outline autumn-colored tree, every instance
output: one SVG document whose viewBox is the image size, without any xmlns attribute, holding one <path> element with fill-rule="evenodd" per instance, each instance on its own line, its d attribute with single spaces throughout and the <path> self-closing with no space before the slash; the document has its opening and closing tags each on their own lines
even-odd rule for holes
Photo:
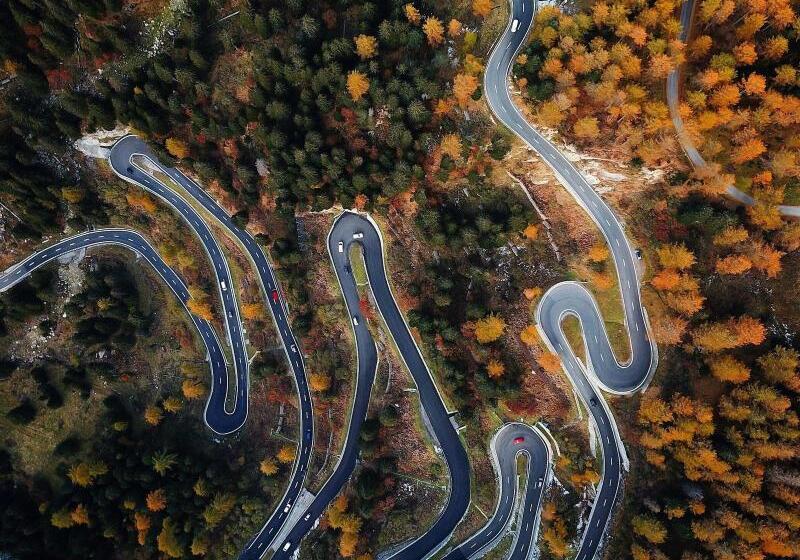
<svg viewBox="0 0 800 560">
<path fill-rule="evenodd" d="M 523 235 L 526 239 L 531 240 L 535 240 L 538 236 L 538 227 L 534 224 L 528 224 L 524 230 Z"/>
<path fill-rule="evenodd" d="M 523 289 L 523 293 L 526 299 L 533 300 L 537 298 L 543 294 L 541 287 L 530 287 Z"/>
<path fill-rule="evenodd" d="M 440 146 L 442 153 L 448 156 L 455 161 L 459 161 L 461 158 L 462 149 L 463 149 L 460 137 L 456 134 L 447 134 L 442 139 Z"/>
<path fill-rule="evenodd" d="M 89 487 L 94 483 L 95 479 L 107 473 L 109 468 L 101 461 L 93 462 L 80 462 L 72 465 L 68 471 L 68 477 L 73 484 L 82 487 Z"/>
<path fill-rule="evenodd" d="M 182 401 L 178 398 L 174 396 L 169 396 L 163 401 L 162 405 L 165 411 L 173 414 L 178 412 L 182 409 L 183 405 Z"/>
<path fill-rule="evenodd" d="M 492 7 L 492 3 L 491 0 L 472 0 L 472 11 L 475 16 L 483 18 L 487 17 L 491 11 Z"/>
<path fill-rule="evenodd" d="M 502 336 L 506 325 L 504 320 L 496 315 L 491 314 L 477 321 L 475 325 L 475 332 L 476 338 L 480 343 L 484 344 L 492 342 L 498 339 Z"/>
<path fill-rule="evenodd" d="M 137 542 L 141 547 L 145 544 L 149 530 L 151 526 L 151 521 L 149 516 L 141 512 L 134 512 L 134 525 L 137 532 Z"/>
<path fill-rule="evenodd" d="M 202 382 L 189 379 L 187 379 L 182 382 L 182 392 L 185 398 L 191 400 L 198 399 L 204 396 L 206 392 L 206 387 Z"/>
<path fill-rule="evenodd" d="M 364 74 L 358 71 L 354 70 L 349 72 L 347 78 L 347 88 L 352 100 L 358 102 L 369 89 L 370 82 Z"/>
<path fill-rule="evenodd" d="M 672 268 L 680 270 L 689 268 L 695 264 L 695 256 L 683 244 L 671 244 L 660 247 L 657 251 L 660 263 L 665 268 Z"/>
<path fill-rule="evenodd" d="M 162 411 L 160 407 L 156 405 L 150 405 L 145 409 L 144 414 L 144 418 L 146 423 L 152 426 L 157 426 L 161 421 L 163 417 Z"/>
<path fill-rule="evenodd" d="M 189 147 L 184 141 L 174 137 L 168 137 L 166 140 L 165 145 L 168 152 L 174 157 L 179 159 L 183 159 L 189 156 Z"/>
<path fill-rule="evenodd" d="M 259 469 L 261 473 L 267 476 L 272 476 L 278 472 L 278 466 L 274 459 L 266 458 L 261 461 L 259 465 Z"/>
<path fill-rule="evenodd" d="M 750 344 L 757 345 L 762 343 L 766 336 L 766 330 L 763 324 L 757 319 L 750 316 L 742 316 L 732 322 L 732 327 L 736 337 L 737 345 L 746 345 Z"/>
<path fill-rule="evenodd" d="M 681 279 L 680 275 L 674 269 L 666 269 L 653 276 L 651 283 L 653 287 L 660 291 L 670 291 L 678 287 Z"/>
<path fill-rule="evenodd" d="M 598 263 L 605 261 L 609 256 L 609 251 L 606 245 L 601 243 L 593 245 L 589 250 L 587 255 L 590 261 Z"/>
<path fill-rule="evenodd" d="M 219 525 L 229 514 L 233 509 L 236 504 L 236 496 L 230 493 L 217 493 L 203 512 L 203 517 L 208 528 L 213 528 Z"/>
<path fill-rule="evenodd" d="M 357 54 L 363 61 L 373 57 L 377 54 L 377 39 L 371 35 L 360 34 L 354 38 L 355 45 Z"/>
<path fill-rule="evenodd" d="M 70 516 L 75 525 L 81 525 L 90 526 L 90 520 L 87 508 L 84 504 L 79 504 L 70 512 Z"/>
<path fill-rule="evenodd" d="M 715 266 L 716 271 L 721 274 L 736 275 L 746 272 L 752 268 L 752 263 L 750 259 L 743 255 L 732 255 L 727 257 L 717 259 Z"/>
<path fill-rule="evenodd" d="M 152 491 L 147 494 L 145 502 L 148 510 L 152 512 L 162 511 L 166 508 L 167 500 L 165 491 L 162 489 L 158 489 Z"/>
<path fill-rule="evenodd" d="M 796 392 L 800 392 L 800 380 L 797 375 L 797 369 L 800 362 L 800 356 L 796 350 L 789 348 L 779 346 L 772 349 L 769 353 L 759 357 L 757 361 L 766 379 L 773 383 L 779 383 L 784 385 Z"/>
<path fill-rule="evenodd" d="M 447 33 L 450 38 L 456 38 L 462 34 L 463 28 L 462 23 L 455 19 L 451 19 L 448 23 Z"/>
<path fill-rule="evenodd" d="M 741 145 L 734 147 L 731 154 L 731 161 L 735 164 L 739 165 L 752 160 L 762 155 L 767 151 L 767 147 L 761 139 L 757 138 L 753 138 Z"/>
<path fill-rule="evenodd" d="M 463 73 L 459 73 L 454 77 L 453 90 L 454 96 L 459 106 L 463 108 L 469 104 L 471 97 L 478 87 L 478 80 L 475 76 Z"/>
<path fill-rule="evenodd" d="M 731 246 L 745 241 L 749 235 L 746 229 L 741 226 L 730 226 L 712 238 L 714 245 L 721 246 Z"/>
<path fill-rule="evenodd" d="M 65 507 L 51 514 L 50 520 L 51 526 L 61 529 L 71 528 L 74 524 L 70 511 Z"/>
<path fill-rule="evenodd" d="M 157 209 L 157 205 L 153 198 L 143 192 L 130 192 L 125 195 L 127 203 L 132 207 L 140 209 L 146 213 L 154 213 Z"/>
<path fill-rule="evenodd" d="M 358 536 L 356 533 L 348 532 L 342 532 L 339 544 L 339 553 L 341 557 L 348 558 L 354 555 L 358 542 Z"/>
<path fill-rule="evenodd" d="M 162 521 L 162 528 L 157 537 L 157 546 L 159 551 L 164 553 L 168 558 L 181 558 L 184 554 L 183 547 L 177 537 L 173 523 L 171 519 L 168 517 Z"/>
<path fill-rule="evenodd" d="M 410 23 L 417 25 L 421 20 L 421 16 L 419 11 L 412 3 L 408 3 L 404 5 L 404 10 L 406 17 Z"/>
<path fill-rule="evenodd" d="M 278 452 L 276 456 L 279 462 L 286 464 L 289 464 L 293 462 L 296 454 L 295 447 L 290 445 L 284 445 Z"/>
<path fill-rule="evenodd" d="M 328 390 L 331 385 L 331 381 L 330 376 L 323 373 L 312 373 L 309 377 L 309 384 L 312 390 L 319 392 L 324 392 Z"/>
<path fill-rule="evenodd" d="M 443 43 L 444 39 L 444 27 L 442 23 L 438 18 L 432 16 L 426 18 L 425 22 L 423 25 L 423 31 L 425 34 L 429 45 L 435 47 Z"/>
<path fill-rule="evenodd" d="M 246 303 L 241 306 L 242 310 L 242 315 L 245 319 L 252 320 L 262 320 L 265 318 L 266 312 L 263 305 L 259 302 L 254 302 L 250 303 Z"/>
<path fill-rule="evenodd" d="M 566 115 L 559 105 L 553 101 L 546 101 L 540 105 L 538 112 L 538 117 L 541 123 L 545 126 L 553 128 L 557 128 L 565 119 Z"/>
<path fill-rule="evenodd" d="M 527 345 L 532 346 L 538 343 L 538 332 L 535 325 L 529 325 L 523 329 L 520 334 L 520 339 Z"/>
<path fill-rule="evenodd" d="M 502 377 L 505 371 L 504 365 L 500 362 L 496 360 L 490 360 L 487 365 L 487 371 L 489 378 L 496 379 Z"/>
<path fill-rule="evenodd" d="M 750 370 L 746 365 L 733 357 L 728 355 L 713 358 L 709 361 L 709 365 L 712 375 L 720 380 L 736 384 L 742 383 L 746 381 L 750 378 Z"/>
<path fill-rule="evenodd" d="M 591 140 L 597 138 L 599 135 L 598 119 L 594 117 L 588 116 L 577 120 L 573 127 L 573 132 L 577 138 L 585 140 Z"/>
<path fill-rule="evenodd" d="M 659 520 L 652 516 L 648 516 L 636 515 L 632 521 L 632 526 L 635 533 L 643 537 L 653 544 L 659 544 L 665 542 L 667 533 L 666 529 Z"/>
<path fill-rule="evenodd" d="M 550 352 L 545 352 L 536 358 L 537 363 L 542 367 L 545 372 L 551 373 L 555 373 L 561 370 L 561 361 L 558 355 Z"/>
<path fill-rule="evenodd" d="M 765 273 L 770 278 L 776 277 L 780 272 L 782 268 L 781 259 L 784 253 L 775 249 L 769 245 L 763 244 L 755 244 L 750 254 L 750 258 L 754 268 Z"/>
<path fill-rule="evenodd" d="M 202 319 L 209 322 L 213 320 L 213 311 L 210 303 L 204 300 L 199 300 L 191 297 L 186 304 L 189 311 Z"/>
</svg>

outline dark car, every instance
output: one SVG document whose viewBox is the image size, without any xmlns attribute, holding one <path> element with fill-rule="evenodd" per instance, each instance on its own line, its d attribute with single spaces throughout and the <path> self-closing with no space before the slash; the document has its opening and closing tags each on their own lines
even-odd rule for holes
<svg viewBox="0 0 800 560">
<path fill-rule="evenodd" d="M 597 406 L 598 404 L 598 402 L 596 398 L 595 397 L 591 397 L 589 403 L 590 401 L 591 406 Z"/>
<path fill-rule="evenodd" d="M 134 170 L 133 169 L 131 166 L 128 166 L 126 170 L 128 174 L 130 174 L 132 175 Z"/>
</svg>

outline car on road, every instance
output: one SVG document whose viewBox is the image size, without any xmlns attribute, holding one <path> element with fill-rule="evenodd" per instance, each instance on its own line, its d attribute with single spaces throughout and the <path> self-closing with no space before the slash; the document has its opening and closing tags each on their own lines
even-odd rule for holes
<svg viewBox="0 0 800 560">
<path fill-rule="evenodd" d="M 514 33 L 516 32 L 519 26 L 519 20 L 515 19 L 514 19 L 512 23 L 511 32 Z"/>
<path fill-rule="evenodd" d="M 295 344 L 291 345 L 291 350 L 293 353 L 297 353 L 297 349 Z"/>
<path fill-rule="evenodd" d="M 591 397 L 589 403 L 590 401 L 591 406 L 595 406 L 595 408 L 598 404 L 598 402 L 596 398 L 595 397 Z"/>
<path fill-rule="evenodd" d="M 291 542 L 289 541 L 287 541 L 285 545 L 284 545 L 282 549 L 284 552 L 289 550 L 289 549 L 291 546 Z"/>
<path fill-rule="evenodd" d="M 133 174 L 133 168 L 130 166 L 129 165 L 126 169 L 127 173 L 131 175 Z"/>
<path fill-rule="evenodd" d="M 543 483 L 544 477 L 540 476 L 538 479 L 536 488 L 540 488 L 541 487 Z"/>
<path fill-rule="evenodd" d="M 525 440 L 526 439 L 522 436 L 521 436 L 514 438 L 513 443 L 513 444 L 517 445 L 523 443 Z"/>
<path fill-rule="evenodd" d="M 364 236 L 363 232 L 360 232 L 360 231 L 353 234 L 353 239 L 362 239 Z"/>
<path fill-rule="evenodd" d="M 359 320 L 357 315 L 354 315 L 352 318 L 353 324 L 356 326 L 360 325 L 359 324 Z"/>
<path fill-rule="evenodd" d="M 343 241 L 339 241 L 338 244 L 338 251 L 339 253 L 343 253 Z"/>
<path fill-rule="evenodd" d="M 304 521 L 308 521 L 310 519 L 311 515 L 311 513 L 307 513 L 304 517 Z"/>
<path fill-rule="evenodd" d="M 221 281 L 220 284 L 222 291 L 227 291 L 227 287 L 225 281 Z"/>
<path fill-rule="evenodd" d="M 273 290 L 271 296 L 272 294 L 272 299 L 274 303 L 278 303 L 278 292 L 277 290 Z"/>
<path fill-rule="evenodd" d="M 350 265 L 348 264 L 346 264 L 345 267 L 345 269 L 348 274 L 352 274 L 352 269 Z"/>
<path fill-rule="evenodd" d="M 642 259 L 642 252 L 640 249 L 636 249 L 635 252 L 636 257 L 640 260 Z"/>
<path fill-rule="evenodd" d="M 291 508 L 291 506 L 292 504 L 290 500 L 285 507 L 283 511 L 284 513 L 288 513 Z"/>
</svg>

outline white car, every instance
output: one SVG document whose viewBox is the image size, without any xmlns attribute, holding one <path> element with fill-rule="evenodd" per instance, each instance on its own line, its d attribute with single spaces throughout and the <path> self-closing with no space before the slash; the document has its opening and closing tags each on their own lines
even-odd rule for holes
<svg viewBox="0 0 800 560">
<path fill-rule="evenodd" d="M 511 32 L 514 33 L 518 29 L 519 25 L 519 21 L 516 19 L 514 19 L 512 23 Z"/>
<path fill-rule="evenodd" d="M 362 239 L 364 236 L 363 232 L 357 232 L 353 234 L 353 239 Z"/>
<path fill-rule="evenodd" d="M 291 350 L 293 353 L 297 353 L 297 350 L 296 345 L 291 345 Z"/>
<path fill-rule="evenodd" d="M 339 253 L 343 253 L 343 241 L 339 241 L 338 244 L 338 251 Z"/>
<path fill-rule="evenodd" d="M 311 515 L 311 513 L 309 513 L 305 515 L 303 519 L 306 521 L 308 521 L 310 519 Z"/>
<path fill-rule="evenodd" d="M 282 549 L 284 552 L 288 550 L 291 546 L 291 542 L 289 541 L 287 541 L 285 545 L 284 545 Z"/>
<path fill-rule="evenodd" d="M 291 502 L 288 502 L 283 511 L 284 513 L 288 513 L 291 508 Z"/>
<path fill-rule="evenodd" d="M 359 321 L 357 316 L 354 315 L 352 318 L 353 322 L 354 325 L 357 326 L 359 325 Z"/>
<path fill-rule="evenodd" d="M 227 291 L 227 287 L 225 281 L 221 281 L 220 283 L 222 291 Z"/>
</svg>

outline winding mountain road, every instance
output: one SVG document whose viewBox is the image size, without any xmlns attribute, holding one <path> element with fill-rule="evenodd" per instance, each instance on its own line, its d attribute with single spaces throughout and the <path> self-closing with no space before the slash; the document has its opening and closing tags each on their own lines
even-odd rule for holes
<svg viewBox="0 0 800 560">
<path fill-rule="evenodd" d="M 692 139 L 686 130 L 680 112 L 680 89 L 682 68 L 680 65 L 668 75 L 666 89 L 667 101 L 671 117 L 679 142 L 691 164 L 697 169 L 703 169 L 709 166 L 697 149 Z M 695 3 L 694 0 L 683 0 L 680 19 L 681 25 L 680 40 L 687 43 L 690 36 Z M 752 206 L 756 202 L 753 197 L 742 191 L 734 185 L 728 185 L 725 192 L 727 196 L 746 206 Z M 800 206 L 792 205 L 779 205 L 778 210 L 781 215 L 789 217 L 800 217 Z"/>
<path fill-rule="evenodd" d="M 40 250 L 0 274 L 0 292 L 5 292 L 26 278 L 36 269 L 54 260 L 88 248 L 111 245 L 120 246 L 128 249 L 145 259 L 160 276 L 182 304 L 202 339 L 206 349 L 210 370 L 212 387 L 225 387 L 228 377 L 224 353 L 211 323 L 190 312 L 188 306 L 191 296 L 187 287 L 179 275 L 167 265 L 145 237 L 138 232 L 128 229 L 111 228 L 90 231 L 66 238 Z M 206 423 L 210 425 L 219 417 L 215 416 L 209 419 L 209 405 L 206 407 Z M 224 391 L 223 401 L 215 401 L 215 406 L 224 405 Z M 234 310 L 226 307 L 225 311 L 226 315 Z"/>
<path fill-rule="evenodd" d="M 249 233 L 236 225 L 224 209 L 197 184 L 178 170 L 161 164 L 144 142 L 132 134 L 116 142 L 110 151 L 109 162 L 115 173 L 123 179 L 142 188 L 163 200 L 182 216 L 202 243 L 213 265 L 228 319 L 235 316 L 236 324 L 228 323 L 228 333 L 236 363 L 238 398 L 234 415 L 227 415 L 224 409 L 225 390 L 220 390 L 217 398 L 210 397 L 206 409 L 206 418 L 216 422 L 226 421 L 226 431 L 217 433 L 230 433 L 240 428 L 246 420 L 248 403 L 249 366 L 234 288 L 226 259 L 209 227 L 194 206 L 181 195 L 139 165 L 143 158 L 173 181 L 197 204 L 234 237 L 253 265 L 265 301 L 268 305 L 290 366 L 299 397 L 301 434 L 295 461 L 287 489 L 274 512 L 240 554 L 243 559 L 258 558 L 264 554 L 290 515 L 305 481 L 313 443 L 313 408 L 305 371 L 302 353 L 290 327 L 283 298 L 266 254 Z"/>
<path fill-rule="evenodd" d="M 496 509 L 489 521 L 471 537 L 444 556 L 442 560 L 464 560 L 479 557 L 497 545 L 508 532 L 510 524 L 516 512 L 517 527 L 510 553 L 506 560 L 527 560 L 534 549 L 538 531 L 542 497 L 547 486 L 552 458 L 549 446 L 539 430 L 522 423 L 513 422 L 504 425 L 497 431 L 490 444 L 490 451 L 499 489 Z M 518 484 L 517 459 L 521 454 L 527 458 L 526 482 L 522 501 L 518 503 L 517 488 Z"/>
<path fill-rule="evenodd" d="M 508 25 L 489 56 L 484 76 L 484 90 L 489 107 L 495 116 L 535 151 L 548 165 L 562 184 L 583 208 L 602 233 L 610 249 L 616 269 L 632 357 L 626 364 L 618 362 L 610 345 L 602 317 L 591 293 L 578 282 L 562 282 L 549 289 L 542 297 L 536 311 L 537 328 L 551 351 L 558 354 L 570 381 L 586 406 L 602 447 L 603 475 L 575 560 L 586 560 L 593 558 L 603 540 L 621 482 L 622 469 L 627 467 L 627 457 L 612 415 L 599 389 L 620 395 L 632 393 L 645 387 L 657 364 L 657 349 L 649 333 L 649 326 L 640 295 L 640 279 L 637 259 L 621 223 L 614 213 L 580 173 L 552 143 L 534 129 L 525 119 L 512 100 L 508 78 L 517 54 L 525 43 L 535 15 L 535 4 L 530 0 L 511 0 Z M 579 319 L 583 333 L 587 362 L 584 366 L 576 357 L 561 327 L 562 321 L 570 315 Z"/>
<path fill-rule="evenodd" d="M 272 558 L 278 560 L 290 557 L 333 499 L 337 496 L 355 468 L 358 456 L 358 434 L 365 417 L 377 362 L 377 352 L 366 322 L 359 311 L 359 296 L 350 265 L 350 246 L 357 242 L 362 248 L 369 282 L 379 311 L 397 347 L 417 386 L 422 407 L 448 466 L 451 481 L 448 502 L 431 528 L 421 536 L 385 557 L 394 560 L 416 560 L 427 558 L 444 545 L 466 511 L 470 498 L 470 484 L 462 482 L 470 479 L 469 463 L 464 447 L 430 373 L 391 292 L 384 265 L 383 241 L 378 227 L 368 216 L 346 211 L 337 218 L 328 236 L 328 249 L 337 278 L 348 309 L 356 340 L 358 359 L 358 372 L 355 396 L 346 440 L 340 460 L 334 472 Z"/>
</svg>

